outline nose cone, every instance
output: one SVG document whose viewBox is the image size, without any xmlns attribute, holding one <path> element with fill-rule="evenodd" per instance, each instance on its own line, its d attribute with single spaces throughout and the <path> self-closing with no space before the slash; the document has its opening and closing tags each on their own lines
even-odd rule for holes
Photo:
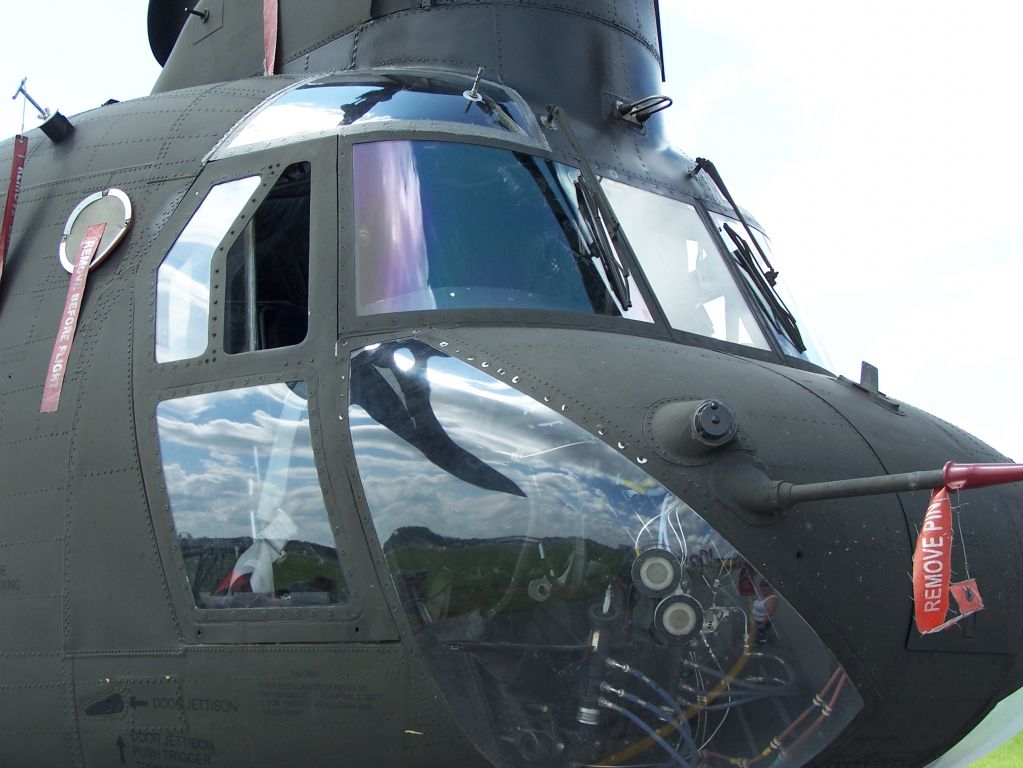
<svg viewBox="0 0 1023 768">
<path fill-rule="evenodd" d="M 596 435 L 685 501 L 754 565 L 833 651 L 864 698 L 864 709 L 842 749 L 842 759 L 883 755 L 915 765 L 944 751 L 998 699 L 1023 684 L 1023 665 L 1019 659 L 1023 622 L 1017 596 L 1023 586 L 1020 569 L 1005 566 L 1023 560 L 1018 522 L 1023 514 L 1023 497 L 1017 487 L 1007 486 L 965 492 L 952 503 L 958 506 L 952 580 L 977 579 L 987 607 L 954 630 L 922 637 L 914 628 L 911 579 L 913 545 L 929 499 L 927 491 L 802 504 L 774 516 L 758 515 L 726 502 L 729 478 L 752 467 L 775 479 L 804 483 L 941 468 L 947 461 L 996 462 L 1005 458 L 962 431 L 923 412 L 829 376 L 650 339 L 572 330 L 460 329 L 451 337 L 473 356 L 522 374 L 521 388 L 537 399 L 572 404 L 567 416 Z M 727 403 L 739 427 L 733 440 L 702 453 L 684 450 L 687 439 L 678 438 L 692 405 L 707 400 Z"/>
<path fill-rule="evenodd" d="M 528 394 L 512 385 L 553 381 L 431 332 L 354 350 L 351 360 L 350 430 L 358 471 L 373 526 L 415 642 L 456 720 L 484 755 L 499 766 L 695 764 L 714 754 L 729 762 L 768 756 L 778 768 L 803 765 L 833 742 L 860 710 L 863 700 L 832 652 L 765 575 L 688 503 L 645 471 L 654 461 L 638 439 L 589 421 L 589 406 L 552 388 L 542 395 Z M 721 400 L 704 399 L 690 408 L 684 423 L 693 433 L 712 431 L 710 449 L 731 432 Z M 592 431 L 569 419 L 574 412 Z"/>
</svg>

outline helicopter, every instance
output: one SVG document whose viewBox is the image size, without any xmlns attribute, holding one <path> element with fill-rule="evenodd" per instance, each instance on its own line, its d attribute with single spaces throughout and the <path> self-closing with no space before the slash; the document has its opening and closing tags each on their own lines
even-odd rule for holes
<svg viewBox="0 0 1023 768">
<path fill-rule="evenodd" d="M 662 51 L 657 3 L 503 2 L 189 3 L 152 2 L 149 42 L 163 69 L 151 96 L 48 122 L 30 135 L 0 290 L 0 459 L 5 519 L 1 531 L 3 764 L 40 766 L 439 765 L 919 766 L 939 757 L 1023 683 L 1019 576 L 1021 494 L 1005 456 L 951 425 L 884 394 L 869 366 L 857 382 L 828 373 L 790 308 L 764 231 L 734 200 L 714 163 L 673 150 L 659 124 Z M 0 168 L 10 168 L 17 142 L 0 144 Z M 908 572 L 923 571 L 921 600 Z M 931 602 L 946 610 L 924 627 Z"/>
</svg>

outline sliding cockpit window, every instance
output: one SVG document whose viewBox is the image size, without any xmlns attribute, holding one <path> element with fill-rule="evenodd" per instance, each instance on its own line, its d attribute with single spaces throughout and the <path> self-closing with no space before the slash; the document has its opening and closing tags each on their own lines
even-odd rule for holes
<svg viewBox="0 0 1023 768">
<path fill-rule="evenodd" d="M 250 176 L 213 186 L 157 270 L 155 362 L 164 363 L 195 358 L 206 351 L 211 340 L 230 354 L 292 346 L 301 343 L 307 336 L 309 305 L 310 223 L 310 163 L 302 162 L 286 166 L 252 216 L 241 215 L 261 184 L 261 176 Z M 210 329 L 212 295 L 220 288 L 211 281 L 216 254 L 225 261 L 224 313 L 214 313 Z"/>
</svg>

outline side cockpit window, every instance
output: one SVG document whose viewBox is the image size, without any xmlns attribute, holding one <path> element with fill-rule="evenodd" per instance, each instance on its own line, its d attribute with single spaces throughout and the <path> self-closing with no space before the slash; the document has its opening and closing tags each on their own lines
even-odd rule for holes
<svg viewBox="0 0 1023 768">
<path fill-rule="evenodd" d="M 318 480 L 311 440 L 305 382 L 298 381 L 241 388 L 165 400 L 157 406 L 157 426 L 166 489 L 179 545 L 195 605 L 202 609 L 327 606 L 347 602 L 346 582 Z"/>
<path fill-rule="evenodd" d="M 308 329 L 310 226 L 310 163 L 302 162 L 287 166 L 252 215 L 246 215 L 262 177 L 249 176 L 213 186 L 166 256 L 157 273 L 155 356 L 157 364 L 193 358 L 222 343 L 224 352 L 231 354 L 291 346 L 304 341 Z M 222 264 L 225 274 L 223 318 L 214 316 L 212 330 L 210 307 L 219 300 L 219 284 L 211 284 L 211 274 Z"/>
<path fill-rule="evenodd" d="M 210 281 L 212 260 L 218 244 L 227 236 L 232 225 L 260 183 L 260 176 L 250 176 L 213 186 L 159 267 L 157 279 L 155 360 L 160 364 L 199 356 L 207 349 L 210 302 Z"/>
<path fill-rule="evenodd" d="M 230 354 L 296 345 L 305 339 L 308 326 L 309 247 L 310 241 L 310 163 L 296 163 L 286 169 L 229 250 L 226 263 L 227 276 L 224 339 L 224 350 Z"/>
</svg>

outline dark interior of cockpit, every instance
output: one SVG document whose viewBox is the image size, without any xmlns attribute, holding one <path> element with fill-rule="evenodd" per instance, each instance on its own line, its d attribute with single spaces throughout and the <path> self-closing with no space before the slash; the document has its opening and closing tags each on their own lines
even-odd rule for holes
<svg viewBox="0 0 1023 768">
<path fill-rule="evenodd" d="M 290 346 L 301 342 L 307 334 L 310 233 L 310 163 L 303 162 L 288 166 L 231 247 L 226 260 L 227 275 L 224 349 L 230 354 Z"/>
</svg>

